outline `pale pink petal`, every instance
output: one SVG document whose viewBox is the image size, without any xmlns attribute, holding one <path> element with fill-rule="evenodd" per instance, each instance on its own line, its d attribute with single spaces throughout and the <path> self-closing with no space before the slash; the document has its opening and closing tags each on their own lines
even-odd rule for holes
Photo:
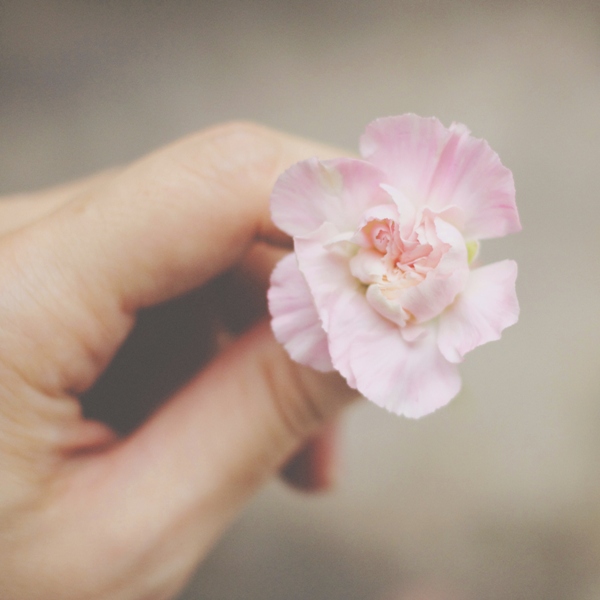
<svg viewBox="0 0 600 600">
<path fill-rule="evenodd" d="M 415 286 L 401 290 L 399 300 L 403 308 L 411 313 L 415 318 L 417 323 L 425 322 L 435 317 L 454 301 L 456 297 L 464 288 L 469 277 L 469 271 L 466 246 L 460 233 L 451 225 L 440 219 L 434 219 L 436 232 L 439 239 L 450 246 L 441 259 L 437 267 L 428 272 L 424 280 Z"/>
<path fill-rule="evenodd" d="M 467 134 L 467 135 L 471 134 L 471 130 L 465 125 L 459 122 L 452 122 L 452 123 L 449 129 L 454 132 L 461 134 Z"/>
<path fill-rule="evenodd" d="M 271 212 L 273 221 L 277 227 L 292 236 L 304 236 L 311 233 L 327 222 L 335 225 L 339 233 L 356 230 L 364 212 L 375 206 L 393 202 L 388 195 L 379 185 L 385 181 L 385 175 L 376 167 L 364 161 L 347 158 L 323 161 L 314 158 L 296 164 L 281 175 L 274 187 L 271 199 Z"/>
<path fill-rule="evenodd" d="M 499 237 L 520 231 L 521 227 L 515 201 L 515 187 L 511 171 L 502 165 L 499 158 L 486 141 L 466 135 L 453 135 L 442 153 L 429 190 L 427 204 L 434 210 L 443 210 L 449 207 L 462 208 L 464 223 L 462 231 L 466 239 L 482 239 Z"/>
<path fill-rule="evenodd" d="M 412 342 L 421 338 L 425 336 L 429 331 L 431 327 L 427 324 L 424 325 L 420 324 L 410 323 L 405 326 L 401 328 L 401 333 L 404 340 L 408 342 Z"/>
<path fill-rule="evenodd" d="M 436 118 L 424 118 L 411 114 L 378 119 L 368 125 L 360 141 L 361 155 L 385 172 L 392 185 L 411 201 L 415 207 L 420 208 L 426 205 L 429 189 L 441 154 L 446 144 L 452 135 Z"/>
<path fill-rule="evenodd" d="M 406 342 L 398 332 L 387 329 L 375 337 L 373 331 L 365 331 L 366 335 L 351 348 L 352 355 L 351 362 L 356 380 L 356 387 L 366 398 L 394 413 L 411 418 L 418 418 L 426 415 L 447 404 L 460 391 L 461 381 L 456 365 L 446 361 L 439 351 L 432 334 L 422 336 L 412 342 Z"/>
<path fill-rule="evenodd" d="M 459 295 L 453 305 L 440 316 L 438 335 L 438 347 L 447 360 L 454 362 L 460 362 L 465 354 L 480 345 L 500 338 L 502 330 L 518 321 L 519 307 L 516 295 L 515 284 L 517 273 L 517 266 L 514 261 L 506 260 L 478 268 L 472 271 L 465 290 Z"/>
<path fill-rule="evenodd" d="M 294 238 L 294 247 L 300 271 L 303 275 L 308 285 L 325 331 L 327 332 L 331 314 L 335 309 L 337 297 L 345 288 L 356 289 L 362 288 L 361 283 L 352 276 L 348 256 L 342 252 L 336 251 L 336 246 L 330 246 L 329 242 L 335 235 L 336 230 L 335 226 L 329 223 L 324 223 L 318 230 L 307 236 Z"/>
<path fill-rule="evenodd" d="M 361 140 L 361 153 L 363 157 L 382 169 L 387 175 L 392 185 L 405 194 L 416 207 L 426 206 L 439 213 L 453 207 L 462 210 L 462 232 L 467 239 L 480 239 L 498 237 L 521 230 L 518 213 L 516 209 L 514 183 L 511 171 L 502 165 L 498 156 L 485 141 L 470 136 L 467 129 L 456 124 L 447 130 L 436 118 L 423 118 L 413 114 L 379 119 L 370 124 Z"/>
<path fill-rule="evenodd" d="M 349 264 L 352 275 L 365 284 L 370 284 L 381 281 L 383 276 L 387 274 L 387 269 L 382 257 L 381 253 L 375 250 L 363 248 L 351 258 Z"/>
<path fill-rule="evenodd" d="M 393 293 L 386 295 L 379 284 L 374 284 L 367 287 L 366 298 L 370 306 L 382 316 L 398 325 L 399 327 L 404 328 L 410 318 L 410 314 L 404 309 L 398 298 L 402 294 L 397 290 L 392 290 Z"/>
<path fill-rule="evenodd" d="M 410 342 L 404 340 L 399 327 L 377 314 L 359 293 L 346 291 L 337 311 L 332 316 L 328 334 L 330 350 L 333 364 L 342 373 L 349 371 L 352 376 L 352 385 L 369 400 L 394 413 L 413 418 L 424 416 L 449 402 L 460 390 L 460 379 L 456 366 L 446 361 L 440 353 L 431 330 L 420 335 L 417 340 Z"/>
<path fill-rule="evenodd" d="M 351 360 L 352 356 L 350 349 L 357 341 L 357 332 L 361 330 L 362 324 L 357 324 L 356 319 L 360 319 L 361 312 L 366 305 L 373 315 L 377 314 L 367 304 L 363 294 L 358 289 L 347 286 L 340 289 L 336 297 L 331 297 L 328 307 L 330 313 L 329 328 L 327 335 L 331 359 L 335 369 L 345 378 L 349 386 L 356 389 L 357 382 Z"/>
<path fill-rule="evenodd" d="M 357 229 L 351 239 L 352 242 L 364 248 L 378 247 L 380 251 L 384 254 L 388 241 L 394 236 L 392 231 L 399 219 L 397 207 L 392 203 L 379 205 L 368 210 L 362 215 Z M 384 239 L 377 243 L 377 233 L 384 233 Z M 380 243 L 384 246 L 379 248 Z"/>
<path fill-rule="evenodd" d="M 373 207 L 363 213 L 358 224 L 357 230 L 352 238 L 352 242 L 364 247 L 371 247 L 373 243 L 371 236 L 366 231 L 368 225 L 374 221 L 388 221 L 396 223 L 399 221 L 399 215 L 397 207 L 394 203 L 389 203 Z"/>
<path fill-rule="evenodd" d="M 460 389 L 460 379 L 455 366 L 447 362 L 439 352 L 431 328 L 420 330 L 413 342 L 405 341 L 398 326 L 379 315 L 367 302 L 363 287 L 352 277 L 346 260 L 326 250 L 323 245 L 332 233 L 324 226 L 308 238 L 296 238 L 295 245 L 300 267 L 312 292 L 319 315 L 327 333 L 330 356 L 334 366 L 346 379 L 349 385 L 357 389 L 368 399 L 393 412 L 415 418 L 426 414 L 446 404 Z"/>
<path fill-rule="evenodd" d="M 407 237 L 414 227 L 417 215 L 417 211 L 416 207 L 403 192 L 390 185 L 382 184 L 382 188 L 390 195 L 396 206 L 400 217 L 398 221 L 400 225 L 400 229 L 402 237 Z"/>
<path fill-rule="evenodd" d="M 321 322 L 324 330 L 328 332 L 333 315 L 347 315 L 349 311 L 348 305 L 354 302 L 357 294 L 364 300 L 363 286 L 352 275 L 350 271 L 348 257 L 328 248 L 327 244 L 335 231 L 335 227 L 327 222 L 309 236 L 295 238 L 294 243 L 299 268 L 309 287 Z M 333 363 L 336 369 L 344 376 L 351 387 L 355 387 L 355 381 L 348 362 L 343 360 L 339 360 Z"/>
<path fill-rule="evenodd" d="M 296 257 L 292 253 L 281 260 L 275 268 L 271 277 L 271 286 L 268 293 L 269 310 L 272 316 L 272 328 L 276 338 L 287 350 L 290 355 L 295 361 L 321 371 L 329 371 L 333 369 L 328 349 L 326 335 L 323 329 L 308 286 L 304 278 L 298 269 Z"/>
</svg>

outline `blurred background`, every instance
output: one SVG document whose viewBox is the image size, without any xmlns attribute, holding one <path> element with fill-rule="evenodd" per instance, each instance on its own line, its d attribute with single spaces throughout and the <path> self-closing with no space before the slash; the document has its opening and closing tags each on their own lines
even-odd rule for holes
<svg viewBox="0 0 600 600">
<path fill-rule="evenodd" d="M 481 258 L 487 262 L 508 257 L 518 259 L 522 320 L 498 341 L 474 352 L 462 367 L 464 390 L 452 404 L 418 423 L 398 418 L 365 403 L 352 409 L 343 432 L 343 470 L 336 492 L 314 498 L 294 493 L 276 481 L 256 498 L 196 574 L 179 600 L 384 600 L 424 584 L 456 589 L 472 600 L 600 600 L 600 6 L 597 2 L 527 1 L 463 2 L 403 0 L 205 1 L 122 1 L 0 0 L 0 192 L 14 192 L 53 184 L 129 160 L 182 135 L 220 121 L 244 118 L 355 150 L 363 127 L 375 117 L 410 112 L 466 123 L 478 137 L 485 137 L 514 174 L 524 231 L 517 236 L 484 244 Z"/>
</svg>

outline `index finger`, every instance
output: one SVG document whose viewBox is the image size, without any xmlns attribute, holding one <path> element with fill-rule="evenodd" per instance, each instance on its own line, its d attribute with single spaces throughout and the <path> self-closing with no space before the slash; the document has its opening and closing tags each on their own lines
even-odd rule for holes
<svg viewBox="0 0 600 600">
<path fill-rule="evenodd" d="M 285 243 L 285 236 L 274 228 L 269 217 L 269 197 L 276 178 L 288 166 L 309 156 L 328 157 L 341 154 L 336 150 L 249 123 L 233 123 L 215 127 L 182 140 L 152 154 L 120 172 L 88 194 L 69 204 L 39 225 L 47 235 L 38 238 L 38 244 L 47 240 L 49 251 L 37 254 L 55 263 L 60 263 L 61 273 L 72 272 L 77 280 L 105 295 L 109 292 L 128 313 L 167 300 L 202 284 L 238 261 L 252 242 L 260 238 L 275 243 Z M 38 262 L 40 269 L 49 266 Z"/>
</svg>

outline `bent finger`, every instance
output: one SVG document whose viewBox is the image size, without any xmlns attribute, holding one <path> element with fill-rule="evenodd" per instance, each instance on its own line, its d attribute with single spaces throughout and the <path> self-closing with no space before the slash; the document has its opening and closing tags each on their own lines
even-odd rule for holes
<svg viewBox="0 0 600 600">
<path fill-rule="evenodd" d="M 26 226 L 54 212 L 81 195 L 100 185 L 116 174 L 117 169 L 109 170 L 47 189 L 19 194 L 8 195 L 0 198 L 0 236 Z"/>
<path fill-rule="evenodd" d="M 275 178 L 289 165 L 310 155 L 326 156 L 339 153 L 325 147 L 251 124 L 230 124 L 211 129 L 183 140 L 151 155 L 126 169 L 87 196 L 69 204 L 44 225 L 52 230 L 54 240 L 64 240 L 54 248 L 54 260 L 62 260 L 63 269 L 74 269 L 80 274 L 93 272 L 92 287 L 99 282 L 122 300 L 122 305 L 131 311 L 169 299 L 203 283 L 239 260 L 254 240 L 261 239 L 276 243 L 286 239 L 271 223 L 269 215 L 269 197 Z"/>
<path fill-rule="evenodd" d="M 99 183 L 95 188 L 79 195 L 56 212 L 3 240 L 5 263 L 0 262 L 0 281 L 7 298 L 20 298 L 14 309 L 27 321 L 26 326 L 45 338 L 44 356 L 61 357 L 68 375 L 58 380 L 62 388 L 78 392 L 87 388 L 100 373 L 130 330 L 137 310 L 171 299 L 206 282 L 241 259 L 256 240 L 282 243 L 287 239 L 273 227 L 269 217 L 269 196 L 276 177 L 289 165 L 310 155 L 326 157 L 340 152 L 255 125 L 231 124 L 212 128 L 164 148 Z M 83 354 L 91 360 L 76 372 L 72 372 L 73 357 Z M 65 312 L 65 299 L 69 300 L 73 317 L 67 321 L 48 318 Z"/>
<path fill-rule="evenodd" d="M 323 374 L 293 363 L 275 340 L 267 324 L 260 324 L 236 341 L 209 366 L 166 404 L 143 426 L 109 454 L 93 458 L 88 466 L 94 472 L 101 469 L 110 481 L 102 492 L 109 497 L 117 496 L 126 488 L 132 512 L 120 517 L 135 537 L 147 535 L 149 521 L 154 531 L 163 532 L 184 521 L 188 524 L 183 534 L 195 540 L 212 540 L 219 534 L 254 491 L 284 465 L 289 458 L 356 396 L 337 373 Z M 137 509 L 139 497 L 147 508 L 141 515 Z M 198 521 L 199 510 L 204 517 Z M 87 478 L 86 469 L 80 475 Z"/>
</svg>

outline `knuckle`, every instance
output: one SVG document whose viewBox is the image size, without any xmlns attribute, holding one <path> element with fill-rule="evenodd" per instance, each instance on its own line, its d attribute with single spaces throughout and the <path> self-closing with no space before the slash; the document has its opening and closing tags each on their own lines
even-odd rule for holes
<svg viewBox="0 0 600 600">
<path fill-rule="evenodd" d="M 193 151 L 190 155 L 196 168 L 202 169 L 203 174 L 218 178 L 222 183 L 237 187 L 254 188 L 259 187 L 261 191 L 273 182 L 280 169 L 282 149 L 278 136 L 268 129 L 255 123 L 242 121 L 234 121 L 211 127 L 192 139 L 200 155 Z"/>
<path fill-rule="evenodd" d="M 225 146 L 243 144 L 255 145 L 259 141 L 269 135 L 270 131 L 265 127 L 252 121 L 236 120 L 219 123 L 208 128 L 201 133 L 218 144 L 221 143 Z"/>
</svg>

